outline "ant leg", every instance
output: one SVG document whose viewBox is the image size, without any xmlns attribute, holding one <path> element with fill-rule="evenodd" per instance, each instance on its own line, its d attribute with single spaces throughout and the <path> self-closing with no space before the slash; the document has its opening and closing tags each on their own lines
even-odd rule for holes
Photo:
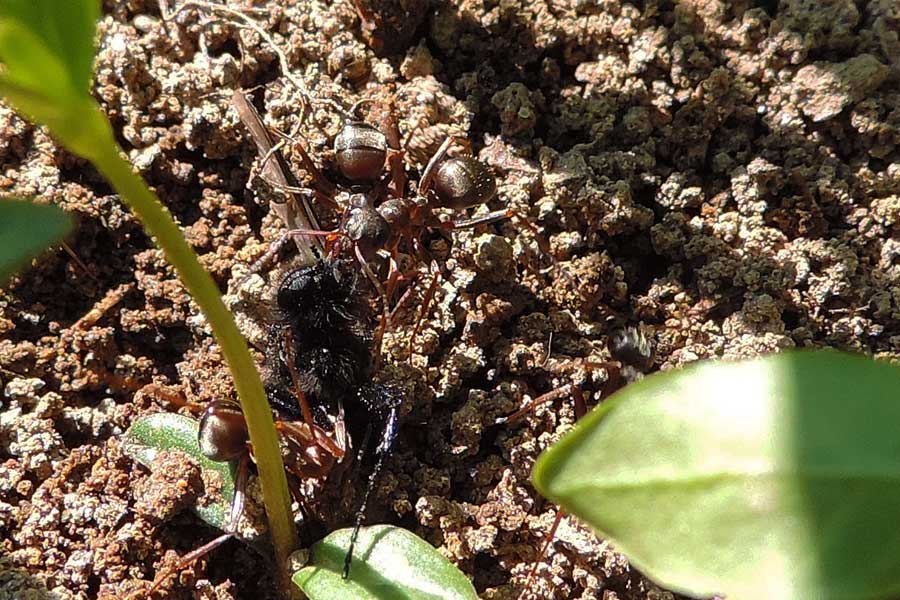
<svg viewBox="0 0 900 600">
<path fill-rule="evenodd" d="M 282 361 L 287 368 L 293 384 L 294 390 L 294 394 L 298 402 L 304 422 L 312 431 L 315 426 L 315 422 L 311 410 L 310 406 L 299 382 L 299 376 L 295 367 L 295 359 L 293 345 L 293 337 L 290 329 L 286 329 L 282 344 L 282 351 L 286 360 Z"/>
<path fill-rule="evenodd" d="M 412 295 L 414 291 L 414 286 L 409 286 L 404 292 L 395 305 L 390 314 L 390 319 L 393 321 L 397 313 L 401 307 L 405 305 L 407 301 Z"/>
<path fill-rule="evenodd" d="M 247 274 L 238 281 L 236 288 L 240 289 L 252 276 L 270 268 L 274 264 L 276 259 L 281 253 L 293 238 L 289 231 L 269 244 L 269 247 L 249 266 Z"/>
<path fill-rule="evenodd" d="M 579 386 L 570 383 L 546 393 L 532 400 L 510 415 L 496 419 L 494 424 L 499 425 L 514 423 L 539 406 L 557 400 L 571 393 L 575 403 L 575 413 L 576 419 L 580 419 L 586 414 L 587 410 L 583 392 Z M 609 362 L 596 362 L 583 360 L 581 363 L 583 367 L 592 370 L 603 368 L 608 370 L 609 375 L 608 382 L 612 382 L 610 391 L 604 386 L 604 396 L 608 395 L 607 391 L 611 392 L 621 387 L 621 363 L 617 361 Z"/>
<path fill-rule="evenodd" d="M 416 337 L 420 329 L 426 315 L 430 312 L 434 299 L 437 286 L 440 276 L 440 272 L 436 264 L 432 263 L 432 267 L 434 270 L 431 281 L 423 298 L 422 308 L 418 316 L 410 338 L 408 347 L 410 364 L 412 363 L 413 355 L 413 345 Z"/>
<path fill-rule="evenodd" d="M 155 592 L 170 575 L 187 567 L 197 560 L 221 545 L 230 538 L 234 537 L 234 533 L 225 533 L 185 555 L 173 566 L 165 570 L 165 572 L 157 576 L 153 584 L 146 594 L 148 598 Z"/>
<path fill-rule="evenodd" d="M 553 523 L 550 529 L 544 538 L 542 546 L 528 574 L 523 588 L 518 598 L 520 600 L 530 591 L 531 585 L 539 567 L 541 561 L 547 554 L 550 545 L 555 537 L 558 528 L 565 514 L 563 510 L 558 510 Z"/>
<path fill-rule="evenodd" d="M 314 444 L 323 449 L 336 459 L 339 460 L 343 458 L 345 454 L 345 450 L 339 443 L 332 439 L 323 431 L 321 427 L 315 426 L 311 428 L 305 427 L 306 423 L 301 423 L 286 421 L 277 421 L 276 428 L 285 438 L 301 448 L 310 446 Z"/>
<path fill-rule="evenodd" d="M 323 175 L 309 155 L 304 146 L 299 140 L 293 139 L 279 132 L 279 136 L 289 140 L 295 145 L 294 148 L 298 151 L 304 168 L 312 177 L 314 189 L 320 194 L 327 197 L 333 196 L 335 192 L 335 186 Z"/>
<path fill-rule="evenodd" d="M 389 167 L 391 195 L 396 198 L 403 198 L 407 182 L 407 174 L 404 163 L 405 146 L 401 146 L 400 133 L 395 111 L 395 103 L 392 99 L 386 107 L 380 120 L 380 128 L 386 139 L 388 148 L 387 161 Z"/>
<path fill-rule="evenodd" d="M 207 406 L 183 397 L 186 395 L 173 386 L 160 384 L 153 382 L 143 386 L 135 393 L 144 396 L 149 396 L 154 399 L 163 401 L 177 408 L 187 408 L 196 413 L 202 412 Z M 136 397 L 135 402 L 140 401 Z"/>
<path fill-rule="evenodd" d="M 235 482 L 235 489 L 229 521 L 226 532 L 231 534 L 236 533 L 246 500 L 246 495 L 245 491 L 249 474 L 249 468 L 250 452 L 244 452 L 239 461 L 237 469 L 237 474 Z"/>
<path fill-rule="evenodd" d="M 566 384 L 558 389 L 548 392 L 535 398 L 510 415 L 496 419 L 494 424 L 499 425 L 511 423 L 519 420 L 539 406 L 556 400 L 571 394 L 576 395 L 576 414 L 578 410 L 577 404 L 579 404 L 578 397 L 581 397 L 580 404 L 584 407 L 583 395 L 578 387 L 573 384 Z"/>
<path fill-rule="evenodd" d="M 96 275 L 87 266 L 67 243 L 63 241 L 59 243 L 63 249 L 83 272 L 91 278 L 94 282 L 99 284 L 100 282 Z"/>
<path fill-rule="evenodd" d="M 384 288 L 381 283 L 370 268 L 358 244 L 354 244 L 354 253 L 361 268 L 376 290 L 382 301 L 382 308 L 385 314 L 387 315 L 389 303 Z"/>
<path fill-rule="evenodd" d="M 245 453 L 241 458 L 238 464 L 235 486 L 235 494 L 232 501 L 232 506 L 229 521 L 226 532 L 185 555 L 174 565 L 166 569 L 163 573 L 156 576 L 150 590 L 146 593 L 146 597 L 150 597 L 170 575 L 187 567 L 213 550 L 235 535 L 240 518 L 243 512 L 246 498 L 245 491 L 249 473 L 249 453 Z"/>
<path fill-rule="evenodd" d="M 324 237 L 326 241 L 326 253 L 337 253 L 338 251 L 335 246 L 336 241 L 345 236 L 345 234 L 338 230 L 326 231 L 322 230 L 300 229 L 295 229 L 288 232 L 288 236 L 302 238 L 308 237 L 319 238 Z"/>
<path fill-rule="evenodd" d="M 508 219 L 514 218 L 534 234 L 536 241 L 541 252 L 546 256 L 550 263 L 570 285 L 577 288 L 577 283 L 568 271 L 561 268 L 556 258 L 552 255 L 550 245 L 540 234 L 538 230 L 524 215 L 510 209 L 501 209 L 481 216 L 465 219 L 450 221 L 445 227 L 452 229 L 464 229 L 493 223 Z"/>
<path fill-rule="evenodd" d="M 398 410 L 396 405 L 391 407 L 385 420 L 383 433 L 381 441 L 375 450 L 376 456 L 376 461 L 368 480 L 362 502 L 358 510 L 353 531 L 345 558 L 342 574 L 343 579 L 348 579 L 352 560 L 353 550 L 363 521 L 368 501 L 384 463 L 384 460 L 391 449 L 398 433 Z M 364 450 L 367 446 L 371 426 L 367 431 L 366 439 L 360 449 L 360 461 Z M 379 393 L 390 394 L 384 386 L 377 386 L 376 390 L 380 388 Z M 381 400 L 393 401 L 394 399 L 387 396 Z"/>
<path fill-rule="evenodd" d="M 379 319 L 379 326 L 375 333 L 373 341 L 374 354 L 373 367 L 376 372 L 380 368 L 382 341 L 389 323 L 392 319 L 393 313 L 385 304 Z M 397 283 L 399 270 L 393 256 L 388 257 L 389 265 L 389 271 L 387 283 L 385 287 L 385 297 L 389 298 L 393 297 Z"/>
<path fill-rule="evenodd" d="M 480 216 L 470 218 L 451 221 L 445 226 L 449 229 L 461 229 L 472 228 L 477 226 L 490 224 L 512 218 L 514 216 L 518 216 L 516 213 L 508 209 L 497 210 Z"/>
<path fill-rule="evenodd" d="M 425 119 L 423 117 L 418 120 L 415 126 L 411 128 L 401 146 L 401 151 L 404 153 L 408 152 L 409 147 L 412 141 L 413 135 L 423 127 Z"/>
</svg>

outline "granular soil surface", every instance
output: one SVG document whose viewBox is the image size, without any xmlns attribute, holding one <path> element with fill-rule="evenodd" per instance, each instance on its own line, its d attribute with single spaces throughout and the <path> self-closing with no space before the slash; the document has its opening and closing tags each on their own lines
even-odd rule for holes
<svg viewBox="0 0 900 600">
<path fill-rule="evenodd" d="M 270 210 L 254 146 L 229 101 L 233 89 L 249 90 L 268 127 L 302 141 L 318 162 L 329 164 L 333 139 L 355 101 L 365 117 L 392 101 L 403 138 L 412 133 L 405 160 L 419 172 L 447 134 L 463 138 L 498 177 L 499 195 L 475 214 L 510 206 L 520 217 L 431 240 L 429 251 L 441 271 L 433 309 L 409 342 L 430 280 L 428 262 L 406 261 L 418 272 L 385 337 L 381 376 L 404 386 L 403 427 L 372 500 L 368 521 L 400 524 L 429 541 L 470 576 L 483 599 L 516 599 L 557 511 L 528 482 L 536 456 L 572 426 L 576 413 L 568 398 L 544 405 L 515 424 L 493 425 L 532 397 L 574 383 L 595 405 L 610 373 L 582 365 L 609 360 L 608 340 L 622 326 L 640 327 L 657 350 L 651 370 L 675 368 L 698 359 L 747 357 L 794 347 L 836 347 L 892 358 L 900 348 L 900 7 L 895 0 L 663 1 L 574 0 L 418 2 L 228 0 L 226 7 L 188 0 L 104 0 L 94 90 L 127 154 L 182 225 L 185 235 L 236 311 L 249 338 L 259 341 L 262 307 L 285 264 L 245 280 L 247 268 L 284 229 Z M 87 271 L 60 248 L 47 254 L 0 292 L 0 596 L 3 600 L 143 597 L 155 575 L 218 533 L 186 510 L 204 490 L 191 465 L 151 473 L 122 454 L 120 435 L 139 414 L 176 409 L 165 396 L 201 403 L 235 396 L 229 373 L 204 320 L 160 252 L 98 173 L 6 107 L 0 105 L 0 193 L 55 202 L 77 218 L 78 230 L 67 242 Z M 529 596 L 564 599 L 672 599 L 574 519 L 566 518 L 537 571 Z M 275 598 L 270 560 L 234 540 L 163 583 L 157 598 Z M 294 141 L 283 149 L 296 174 L 306 178 Z M 377 3 L 381 14 L 361 24 L 360 16 Z"/>
</svg>

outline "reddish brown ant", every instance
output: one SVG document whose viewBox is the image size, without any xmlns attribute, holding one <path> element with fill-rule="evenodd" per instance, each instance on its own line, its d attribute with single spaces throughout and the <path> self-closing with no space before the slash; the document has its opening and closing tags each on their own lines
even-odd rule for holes
<svg viewBox="0 0 900 600">
<path fill-rule="evenodd" d="M 606 396 L 634 381 L 641 379 L 652 366 L 655 356 L 653 346 L 639 327 L 624 327 L 613 332 L 609 339 L 608 346 L 612 361 L 602 362 L 580 361 L 582 366 L 588 369 L 606 369 L 608 376 L 607 383 L 603 386 L 602 393 Z M 509 424 L 518 421 L 541 405 L 569 396 L 574 398 L 576 420 L 581 418 L 588 412 L 584 396 L 579 386 L 570 383 L 535 398 L 510 415 L 497 419 L 496 424 Z M 544 539 L 538 553 L 528 573 L 519 597 L 521 599 L 527 596 L 542 560 L 547 553 L 565 514 L 564 510 L 558 509 L 553 522 Z"/>
<path fill-rule="evenodd" d="M 287 239 L 306 240 L 317 238 L 326 240 L 326 254 L 331 257 L 353 256 L 381 299 L 383 311 L 375 346 L 380 349 L 380 339 L 390 320 L 389 302 L 405 275 L 398 268 L 396 258 L 399 253 L 415 256 L 424 262 L 429 258 L 423 238 L 429 231 L 446 232 L 488 224 L 516 216 L 512 210 L 501 209 L 473 218 L 445 219 L 437 211 L 445 210 L 458 211 L 488 202 L 497 195 L 497 186 L 493 175 L 486 165 L 472 156 L 447 157 L 455 138 L 447 137 L 428 162 L 417 185 L 409 186 L 410 177 L 403 162 L 403 155 L 415 128 L 402 144 L 392 109 L 388 106 L 380 129 L 355 117 L 361 105 L 370 101 L 361 101 L 349 111 L 354 117 L 348 120 L 333 141 L 335 179 L 327 177 L 312 159 L 301 142 L 295 141 L 294 145 L 304 169 L 310 175 L 310 188 L 287 186 L 278 181 L 270 182 L 283 190 L 311 195 L 322 205 L 340 213 L 337 225 L 332 231 L 287 224 L 289 229 L 285 237 L 274 245 L 251 268 L 251 273 L 274 257 Z M 370 265 L 377 256 L 387 259 L 387 273 L 383 279 L 376 276 Z M 241 116 L 252 130 L 260 128 L 250 111 L 236 102 Z M 425 315 L 434 293 L 438 272 L 435 268 L 434 279 L 429 287 L 419 319 Z"/>
<path fill-rule="evenodd" d="M 473 157 L 446 157 L 454 138 L 447 138 L 430 159 L 414 193 L 410 196 L 405 193 L 407 175 L 395 159 L 403 151 L 389 147 L 386 136 L 373 126 L 361 121 L 351 121 L 344 126 L 334 141 L 335 165 L 345 180 L 344 185 L 335 184 L 324 176 L 300 144 L 296 145 L 305 168 L 310 173 L 316 198 L 326 205 L 337 209 L 336 194 L 341 187 L 346 195 L 345 205 L 337 228 L 330 231 L 294 229 L 287 233 L 292 236 L 326 236 L 330 242 L 330 253 L 335 256 L 347 252 L 354 255 L 364 267 L 383 249 L 393 256 L 405 242 L 409 253 L 424 257 L 427 253 L 422 245 L 422 236 L 427 229 L 447 230 L 465 228 L 509 218 L 513 214 L 507 210 L 499 210 L 474 219 L 441 220 L 435 211 L 439 209 L 460 210 L 488 202 L 497 194 L 496 182 L 488 167 Z M 385 172 L 384 165 L 391 162 L 391 169 Z"/>
</svg>

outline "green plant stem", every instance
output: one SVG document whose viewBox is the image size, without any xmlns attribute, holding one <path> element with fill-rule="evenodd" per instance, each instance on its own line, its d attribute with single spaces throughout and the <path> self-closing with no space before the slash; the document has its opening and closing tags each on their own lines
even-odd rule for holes
<svg viewBox="0 0 900 600">
<path fill-rule="evenodd" d="M 287 558 L 296 546 L 296 534 L 290 510 L 290 498 L 277 434 L 262 384 L 244 338 L 237 328 L 232 316 L 223 303 L 214 281 L 201 265 L 167 209 L 122 156 L 122 151 L 111 138 L 109 144 L 97 144 L 90 157 L 100 171 L 136 214 L 175 268 L 184 284 L 204 314 L 220 346 L 231 371 L 246 421 L 258 468 L 263 495 L 280 574 L 287 577 Z"/>
</svg>

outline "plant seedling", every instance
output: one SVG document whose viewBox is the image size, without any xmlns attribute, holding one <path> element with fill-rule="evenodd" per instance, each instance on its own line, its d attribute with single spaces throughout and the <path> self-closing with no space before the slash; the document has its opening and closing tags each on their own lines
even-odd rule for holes
<svg viewBox="0 0 900 600">
<path fill-rule="evenodd" d="M 16 271 L 54 243 L 62 239 L 72 228 L 72 219 L 58 207 L 47 205 L 36 205 L 22 200 L 0 200 L 0 285 L 4 284 Z"/>
<path fill-rule="evenodd" d="M 224 305 L 214 282 L 201 265 L 167 210 L 123 157 L 108 121 L 89 92 L 94 50 L 95 24 L 99 16 L 99 2 L 95 0 L 4 0 L 0 5 L 0 59 L 5 67 L 0 76 L 0 94 L 18 110 L 44 126 L 70 150 L 91 161 L 138 216 L 148 233 L 153 236 L 203 312 L 231 370 L 256 453 L 262 489 L 278 563 L 286 570 L 287 558 L 297 542 L 290 511 L 290 500 L 276 432 L 268 408 L 263 387 L 244 340 Z"/>
</svg>

